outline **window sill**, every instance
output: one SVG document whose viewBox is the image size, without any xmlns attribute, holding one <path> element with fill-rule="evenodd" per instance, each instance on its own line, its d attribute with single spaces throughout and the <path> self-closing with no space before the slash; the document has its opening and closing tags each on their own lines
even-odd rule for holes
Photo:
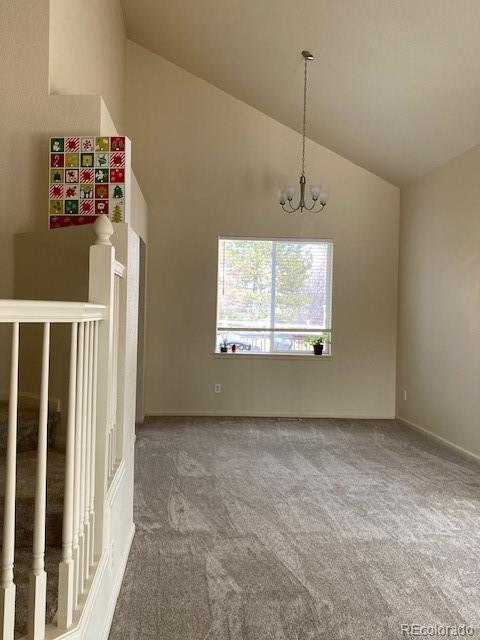
<svg viewBox="0 0 480 640">
<path fill-rule="evenodd" d="M 333 359 L 332 355 L 328 354 L 324 355 L 316 355 L 312 353 L 253 353 L 239 352 L 233 353 L 229 352 L 225 353 L 218 352 L 214 352 L 213 355 L 215 358 L 226 359 L 267 359 L 271 358 L 275 359 L 302 360 L 313 360 L 324 361 Z"/>
</svg>

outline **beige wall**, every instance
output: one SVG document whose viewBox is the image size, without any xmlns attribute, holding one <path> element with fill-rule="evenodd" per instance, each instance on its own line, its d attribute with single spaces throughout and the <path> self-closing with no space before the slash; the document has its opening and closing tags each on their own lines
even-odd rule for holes
<svg viewBox="0 0 480 640">
<path fill-rule="evenodd" d="M 99 97 L 89 96 L 69 97 L 48 95 L 49 19 L 49 0 L 9 0 L 0 4 L 0 75 L 2 81 L 2 97 L 0 101 L 0 142 L 2 150 L 0 159 L 0 298 L 13 298 L 14 275 L 14 234 L 20 232 L 45 229 L 47 225 L 48 205 L 48 137 L 55 134 L 80 132 L 96 134 L 99 130 L 101 103 Z M 8 387 L 8 367 L 9 351 L 8 328 L 2 327 L 0 331 L 0 394 Z M 39 251 L 35 259 L 41 264 L 43 257 Z M 35 279 L 35 267 L 30 276 Z"/>
<path fill-rule="evenodd" d="M 132 171 L 131 190 L 131 226 L 144 242 L 147 242 L 148 226 L 148 207 L 142 191 L 134 173 Z"/>
<path fill-rule="evenodd" d="M 288 128 L 137 45 L 127 43 L 126 129 L 133 141 L 133 164 L 149 205 L 146 414 L 173 413 L 369 416 L 394 416 L 395 408 L 396 297 L 399 189 L 320 146 L 308 143 L 307 171 L 314 181 L 322 180 L 331 192 L 331 201 L 324 215 L 284 216 L 275 201 L 278 186 L 292 181 L 299 171 L 300 136 Z M 335 241 L 333 308 L 334 354 L 332 360 L 252 359 L 222 359 L 214 356 L 217 239 L 219 235 L 331 238 Z M 223 385 L 223 394 L 213 394 L 217 381 Z"/>
<path fill-rule="evenodd" d="M 476 147 L 409 186 L 402 193 L 400 249 L 399 326 L 398 355 L 397 412 L 401 417 L 480 456 L 480 433 L 479 429 L 480 401 L 479 385 L 480 375 L 480 217 L 478 212 L 480 199 L 480 147 Z M 403 400 L 403 390 L 407 390 L 407 401 Z"/>
<path fill-rule="evenodd" d="M 54 59 L 62 57 L 69 62 L 64 68 L 74 66 L 70 77 L 72 83 L 63 90 L 80 93 L 83 85 L 73 85 L 73 79 L 87 77 L 94 79 L 88 91 L 93 92 L 105 86 L 105 96 L 115 109 L 114 95 L 121 103 L 123 96 L 124 57 L 120 59 L 117 67 L 115 61 L 121 39 L 125 40 L 123 23 L 113 2 L 73 1 L 52 2 L 53 35 L 49 39 L 50 17 L 50 0 L 8 0 L 0 4 L 0 76 L 2 80 L 2 98 L 0 102 L 0 141 L 2 148 L 0 158 L 0 298 L 12 298 L 14 294 L 14 236 L 18 233 L 47 229 L 48 201 L 48 138 L 52 135 L 115 133 L 115 125 L 102 98 L 94 95 L 73 96 L 49 95 L 49 54 Z M 88 40 L 88 50 L 96 53 L 103 63 L 83 72 L 80 68 L 83 63 L 92 64 L 90 59 L 76 58 L 75 37 L 63 42 L 56 32 L 60 18 L 68 10 L 71 24 L 80 24 L 82 30 L 87 24 L 76 21 L 76 13 L 81 10 L 92 21 L 103 22 L 104 32 L 93 29 L 94 36 Z M 0 396 L 8 389 L 9 353 L 9 327 L 0 327 Z M 45 253 L 40 245 L 31 260 L 31 282 L 35 284 L 35 274 L 44 267 Z M 107 45 L 112 48 L 112 55 L 105 57 L 102 50 Z M 55 298 L 55 283 L 50 281 L 51 291 L 50 297 Z M 57 273 L 57 283 L 61 286 L 63 273 Z"/>
<path fill-rule="evenodd" d="M 95 95 L 73 96 L 49 95 L 49 57 L 68 59 L 68 50 L 74 51 L 75 38 L 69 38 L 70 47 L 58 37 L 58 23 L 65 10 L 69 10 L 70 24 L 76 24 L 76 12 L 82 9 L 89 22 L 103 22 L 105 31 L 96 38 L 90 39 L 88 49 L 104 60 L 100 70 L 96 67 L 86 69 L 85 75 L 98 79 L 92 85 L 90 93 L 106 84 L 103 78 L 108 75 L 110 80 L 106 94 L 108 100 L 115 92 L 121 104 L 123 97 L 123 70 L 120 74 L 112 60 L 103 58 L 103 47 L 124 39 L 123 17 L 121 25 L 113 2 L 105 0 L 98 2 L 65 0 L 52 2 L 53 34 L 49 39 L 49 0 L 37 0 L 33 3 L 27 0 L 8 0 L 0 4 L 0 76 L 2 80 L 2 99 L 0 103 L 0 140 L 2 147 L 0 158 L 0 253 L 2 265 L 0 272 L 0 297 L 11 297 L 13 290 L 13 233 L 46 228 L 48 207 L 48 136 L 56 134 L 114 132 L 113 125 L 101 98 Z M 71 58 L 66 66 L 73 67 L 70 77 L 82 77 L 82 60 Z M 119 68 L 124 66 L 124 59 L 119 55 Z M 80 86 L 75 90 L 71 84 L 70 89 L 80 93 Z M 105 14 L 108 5 L 111 14 Z M 111 56 L 116 55 L 117 45 Z"/>
<path fill-rule="evenodd" d="M 15 238 L 15 279 L 14 298 L 25 299 L 84 301 L 88 300 L 88 267 L 89 247 L 96 241 L 92 225 L 85 226 L 18 234 Z M 53 324 L 51 328 L 51 347 L 49 393 L 49 398 L 62 408 L 61 424 L 57 432 L 57 445 L 63 446 L 67 419 L 66 408 L 68 401 L 68 374 L 70 331 L 70 326 Z M 20 379 L 19 386 L 22 393 L 37 399 L 40 393 L 42 325 L 26 325 L 21 328 L 20 371 Z M 37 265 L 38 255 L 42 256 L 41 265 Z"/>
<path fill-rule="evenodd" d="M 0 103 L 0 136 L 3 151 L 0 155 L 0 254 L 2 258 L 2 268 L 0 272 L 0 296 L 11 297 L 13 286 L 13 233 L 46 228 L 48 209 L 48 137 L 54 133 L 71 132 L 97 132 L 100 120 L 101 103 L 99 98 L 93 96 L 69 97 L 48 95 L 49 0 L 42 0 L 32 3 L 27 0 L 18 0 L 0 4 L 0 38 L 1 46 L 0 67 L 2 82 L 2 99 Z"/>
<path fill-rule="evenodd" d="M 125 54 L 126 38 L 123 11 L 120 0 L 50 0 L 50 76 L 49 85 L 51 94 L 76 95 L 99 95 L 103 97 L 117 129 L 123 129 Z"/>
</svg>

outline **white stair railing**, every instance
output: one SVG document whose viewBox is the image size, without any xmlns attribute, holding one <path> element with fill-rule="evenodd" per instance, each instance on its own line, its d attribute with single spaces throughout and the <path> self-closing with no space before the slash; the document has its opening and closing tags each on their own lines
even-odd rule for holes
<svg viewBox="0 0 480 640">
<path fill-rule="evenodd" d="M 116 467 L 116 385 L 118 361 L 119 318 L 118 307 L 124 268 L 115 258 L 115 251 L 110 241 L 114 229 L 106 216 L 100 216 L 94 225 L 98 240 L 90 250 L 90 270 L 89 303 L 0 300 L 0 323 L 12 324 L 12 338 L 3 535 L 0 574 L 0 640 L 13 640 L 15 624 L 15 594 L 14 569 L 15 547 L 16 451 L 18 404 L 18 384 L 20 329 L 22 324 L 39 323 L 43 325 L 42 363 L 36 477 L 34 527 L 28 610 L 28 640 L 45 640 L 46 635 L 60 638 L 80 620 L 82 608 L 86 602 L 99 557 L 107 547 L 106 526 L 103 515 L 106 495 Z M 56 322 L 71 325 L 65 465 L 62 556 L 59 568 L 57 625 L 46 625 L 45 608 L 48 576 L 45 571 L 45 551 L 48 401 L 50 349 L 50 326 Z"/>
</svg>

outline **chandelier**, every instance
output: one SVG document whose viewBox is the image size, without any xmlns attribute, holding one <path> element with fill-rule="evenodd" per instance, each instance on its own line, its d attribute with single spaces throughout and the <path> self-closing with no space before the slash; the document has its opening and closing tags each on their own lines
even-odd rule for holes
<svg viewBox="0 0 480 640">
<path fill-rule="evenodd" d="M 303 116 L 302 145 L 302 168 L 299 181 L 300 187 L 300 194 L 297 206 L 292 204 L 295 194 L 295 188 L 292 186 L 285 186 L 279 192 L 279 202 L 285 212 L 290 213 L 308 211 L 314 213 L 318 213 L 322 211 L 326 205 L 328 198 L 328 193 L 322 190 L 320 185 L 310 185 L 311 202 L 309 205 L 305 199 L 306 180 L 305 171 L 305 153 L 306 131 L 307 91 L 307 68 L 308 62 L 314 60 L 314 56 L 308 51 L 301 52 L 304 59 L 304 93 Z"/>
</svg>

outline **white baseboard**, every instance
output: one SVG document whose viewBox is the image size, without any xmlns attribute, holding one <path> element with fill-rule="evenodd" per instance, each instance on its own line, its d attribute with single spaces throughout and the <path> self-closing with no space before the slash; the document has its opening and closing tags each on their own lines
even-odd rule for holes
<svg viewBox="0 0 480 640">
<path fill-rule="evenodd" d="M 39 394 L 35 394 L 28 392 L 19 391 L 18 396 L 20 405 L 26 407 L 31 407 L 35 408 L 39 407 L 40 399 Z M 60 399 L 56 398 L 49 398 L 49 408 L 51 412 L 60 412 L 61 408 L 61 403 Z M 9 392 L 5 390 L 0 390 L 0 402 L 8 402 L 9 398 Z"/>
<path fill-rule="evenodd" d="M 145 414 L 145 423 L 150 422 L 156 418 L 169 417 L 213 417 L 268 418 L 296 418 L 300 419 L 304 418 L 329 419 L 374 420 L 395 420 L 395 414 L 368 414 L 364 415 L 360 414 L 355 414 L 317 413 L 281 412 L 233 412 L 218 410 L 220 411 L 176 411 L 172 412 L 166 411 Z"/>
<path fill-rule="evenodd" d="M 80 631 L 80 637 L 85 631 L 91 617 L 95 601 L 96 601 L 97 595 L 103 583 L 103 578 L 107 569 L 108 559 L 108 553 L 104 551 L 97 567 L 93 580 L 91 588 L 88 593 L 86 603 L 81 615 L 77 629 Z M 68 638 L 67 634 L 64 638 Z"/>
<path fill-rule="evenodd" d="M 129 536 L 120 565 L 116 582 L 113 588 L 106 613 L 105 625 L 103 631 L 99 637 L 99 640 L 108 640 L 115 610 L 116 604 L 118 599 L 124 576 L 130 552 L 131 547 L 135 533 L 135 524 L 132 523 Z"/>
<path fill-rule="evenodd" d="M 424 427 L 421 426 L 401 416 L 397 416 L 397 420 L 403 423 L 407 426 L 417 431 L 418 431 L 431 438 L 442 443 L 450 448 L 463 455 L 480 463 L 480 456 L 454 443 Z"/>
</svg>

